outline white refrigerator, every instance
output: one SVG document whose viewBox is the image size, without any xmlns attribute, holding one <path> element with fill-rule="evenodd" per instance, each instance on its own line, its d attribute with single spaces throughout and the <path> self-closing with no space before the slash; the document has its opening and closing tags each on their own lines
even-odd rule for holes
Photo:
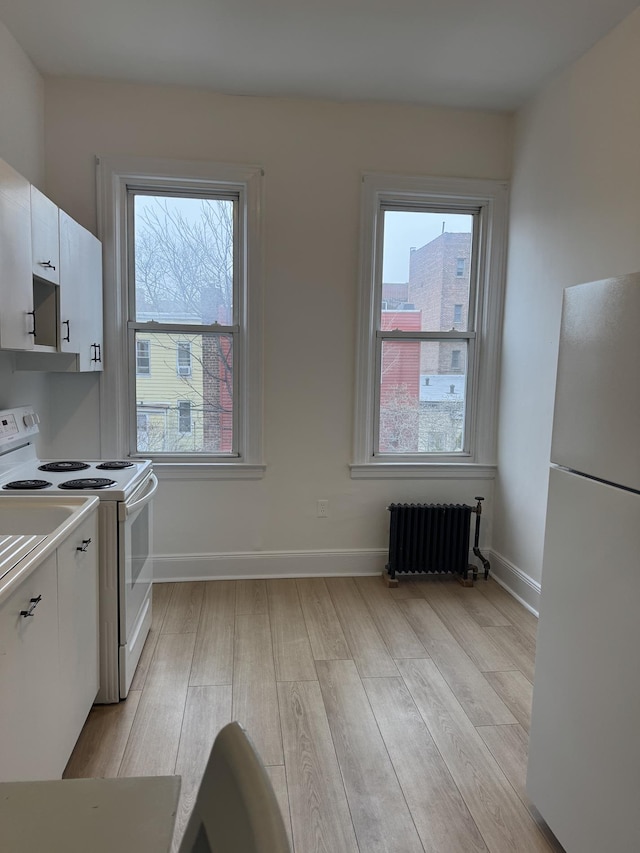
<svg viewBox="0 0 640 853">
<path fill-rule="evenodd" d="M 638 853 L 640 849 L 640 491 L 640 274 L 566 288 L 564 295 L 553 432 L 527 782 L 529 796 L 568 853 Z"/>
</svg>

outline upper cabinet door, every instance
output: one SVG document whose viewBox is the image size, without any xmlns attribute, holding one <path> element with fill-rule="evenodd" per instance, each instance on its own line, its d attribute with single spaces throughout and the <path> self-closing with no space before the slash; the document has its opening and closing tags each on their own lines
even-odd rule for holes
<svg viewBox="0 0 640 853">
<path fill-rule="evenodd" d="M 42 193 L 32 185 L 31 190 L 32 255 L 33 265 L 33 275 L 54 284 L 59 284 L 60 267 L 59 258 L 59 236 L 58 207 Z"/>
<path fill-rule="evenodd" d="M 60 348 L 63 352 L 78 353 L 78 370 L 83 371 L 102 371 L 103 318 L 102 309 L 102 246 L 98 239 L 60 209 L 59 214 L 60 240 Z"/>
<path fill-rule="evenodd" d="M 0 347 L 5 349 L 28 350 L 34 347 L 35 319 L 33 303 L 30 196 L 30 183 L 0 159 Z"/>
</svg>

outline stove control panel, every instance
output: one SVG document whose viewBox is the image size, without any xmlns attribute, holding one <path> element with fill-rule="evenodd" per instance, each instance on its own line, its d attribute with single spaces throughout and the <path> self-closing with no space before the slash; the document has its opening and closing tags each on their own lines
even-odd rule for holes
<svg viewBox="0 0 640 853">
<path fill-rule="evenodd" d="M 35 435 L 39 432 L 39 418 L 32 407 L 20 407 L 13 409 L 0 411 L 0 447 L 16 441 L 21 438 L 26 438 Z"/>
</svg>

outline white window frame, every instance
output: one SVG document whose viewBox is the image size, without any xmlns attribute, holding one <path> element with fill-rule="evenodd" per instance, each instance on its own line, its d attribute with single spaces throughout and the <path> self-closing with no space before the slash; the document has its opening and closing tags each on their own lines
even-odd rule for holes
<svg viewBox="0 0 640 853">
<path fill-rule="evenodd" d="M 178 377 L 192 377 L 192 350 L 190 341 L 183 341 L 181 340 L 176 342 L 176 373 Z M 181 352 L 188 353 L 188 364 L 181 363 L 180 354 Z"/>
<path fill-rule="evenodd" d="M 362 176 L 359 314 L 357 352 L 353 458 L 350 468 L 352 478 L 455 477 L 491 478 L 495 477 L 499 358 L 500 354 L 507 232 L 508 184 L 503 181 L 407 176 L 369 173 Z M 378 383 L 378 334 L 381 302 L 382 220 L 384 207 L 389 205 L 441 208 L 461 212 L 478 212 L 477 258 L 473 265 L 469 314 L 475 313 L 474 333 L 470 336 L 469 359 L 473 340 L 473 356 L 468 364 L 467 449 L 461 453 L 375 454 Z"/>
<path fill-rule="evenodd" d="M 153 461 L 163 479 L 206 478 L 262 478 L 265 470 L 263 459 L 262 280 L 263 272 L 263 171 L 262 167 L 190 161 L 159 160 L 140 157 L 101 156 L 97 158 L 98 232 L 103 243 L 104 297 L 105 367 L 101 384 L 101 409 L 111 414 L 101 425 L 101 452 L 104 458 L 144 455 L 133 452 L 136 426 L 135 406 L 131 406 L 129 365 L 131 357 L 128 330 L 128 191 L 131 187 L 146 192 L 233 194 L 238 197 L 238 334 L 234 346 L 234 377 L 238 388 L 233 407 L 237 413 L 236 454 L 223 456 L 196 454 L 160 455 Z M 220 327 L 212 324 L 211 332 L 219 331 Z"/>
</svg>

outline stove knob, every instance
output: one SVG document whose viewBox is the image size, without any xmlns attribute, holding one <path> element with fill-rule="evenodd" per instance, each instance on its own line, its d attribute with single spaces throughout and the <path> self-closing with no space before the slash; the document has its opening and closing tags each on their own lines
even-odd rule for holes
<svg viewBox="0 0 640 853">
<path fill-rule="evenodd" d="M 37 427 L 40 421 L 39 416 L 34 412 L 28 413 L 23 416 L 23 422 L 26 428 L 32 428 Z"/>
</svg>

